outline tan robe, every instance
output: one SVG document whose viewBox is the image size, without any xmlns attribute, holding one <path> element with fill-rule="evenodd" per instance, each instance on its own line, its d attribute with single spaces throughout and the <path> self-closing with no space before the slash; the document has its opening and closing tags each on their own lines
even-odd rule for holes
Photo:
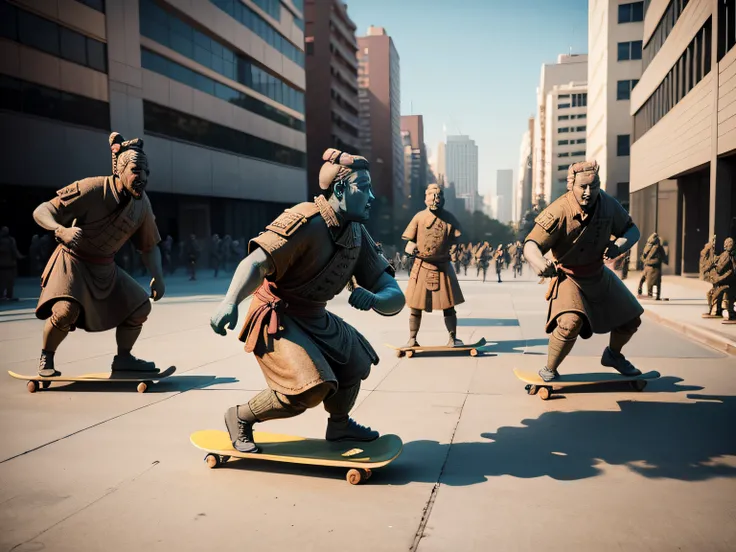
<svg viewBox="0 0 736 552">
<path fill-rule="evenodd" d="M 120 198 L 117 194 L 112 177 L 91 177 L 76 182 L 57 192 L 57 196 L 50 201 L 56 212 L 56 221 L 69 228 L 76 218 L 76 226 L 82 229 L 82 237 L 73 251 L 60 243 L 51 256 L 41 277 L 42 289 L 35 315 L 41 319 L 49 318 L 54 301 L 61 299 L 73 300 L 81 304 L 81 315 L 74 326 L 91 332 L 108 330 L 117 327 L 149 298 L 149 293 L 113 262 L 115 254 L 130 239 L 138 250 L 145 252 L 152 250 L 161 240 L 148 196 L 144 194 L 141 200 Z"/>
<path fill-rule="evenodd" d="M 450 261 L 450 249 L 453 244 L 462 234 L 459 222 L 452 214 L 442 209 L 435 214 L 428 208 L 415 215 L 402 235 L 402 239 L 417 243 L 417 257 L 412 268 L 406 293 L 406 304 L 411 308 L 430 312 L 434 309 L 444 310 L 463 303 L 464 299 L 455 271 Z"/>
<path fill-rule="evenodd" d="M 287 210 L 249 243 L 249 253 L 259 247 L 269 255 L 276 270 L 254 295 L 240 337 L 246 344 L 246 350 L 254 352 L 270 388 L 286 395 L 298 394 L 324 382 L 337 386 L 351 386 L 368 377 L 371 366 L 379 362 L 378 356 L 370 344 L 356 329 L 325 309 L 326 303 L 343 290 L 354 276 L 359 286 L 370 290 L 385 271 L 393 276 L 393 271 L 383 256 L 379 254 L 375 243 L 363 225 L 341 221 L 323 197 L 319 195 L 314 203 L 303 203 Z"/>
<path fill-rule="evenodd" d="M 584 325 L 579 336 L 587 339 L 594 333 L 606 333 L 631 321 L 642 314 L 644 310 L 622 281 L 609 269 L 603 265 L 603 257 L 612 236 L 620 237 L 634 224 L 630 216 L 617 201 L 602 190 L 594 212 L 586 216 L 577 202 L 572 192 L 568 192 L 550 205 L 535 219 L 536 224 L 525 240 L 535 242 L 543 253 L 550 251 L 566 272 L 553 279 L 548 295 L 549 303 L 546 331 L 550 334 L 556 326 L 556 320 L 559 315 L 568 312 L 576 312 L 584 318 Z"/>
</svg>

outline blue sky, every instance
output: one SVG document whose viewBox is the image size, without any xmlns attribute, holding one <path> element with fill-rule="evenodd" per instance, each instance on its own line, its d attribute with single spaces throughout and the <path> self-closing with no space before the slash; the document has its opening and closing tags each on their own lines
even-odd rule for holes
<svg viewBox="0 0 736 552">
<path fill-rule="evenodd" d="M 481 194 L 495 189 L 496 170 L 512 168 L 517 178 L 520 142 L 529 117 L 535 113 L 535 97 L 542 63 L 554 63 L 560 53 L 587 53 L 587 0 L 346 0 L 350 17 L 357 24 L 357 36 L 365 35 L 369 25 L 384 27 L 393 40 L 400 57 L 402 115 L 423 114 L 426 144 L 434 153 L 438 142 L 443 140 L 443 123 L 449 134 L 466 134 L 476 141 L 479 149 L 479 186 Z"/>
</svg>

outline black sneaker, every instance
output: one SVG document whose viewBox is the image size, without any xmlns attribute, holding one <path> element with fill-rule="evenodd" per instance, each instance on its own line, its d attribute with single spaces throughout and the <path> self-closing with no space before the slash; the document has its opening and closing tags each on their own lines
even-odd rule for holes
<svg viewBox="0 0 736 552">
<path fill-rule="evenodd" d="M 121 356 L 119 355 L 115 355 L 110 369 L 114 372 L 160 372 L 156 367 L 154 362 L 142 360 L 137 358 L 132 355 Z"/>
<path fill-rule="evenodd" d="M 373 430 L 369 427 L 362 426 L 349 417 L 343 422 L 337 422 L 330 418 L 328 420 L 326 435 L 326 441 L 361 441 L 366 442 L 375 440 L 380 436 L 379 432 Z"/>
<path fill-rule="evenodd" d="M 254 442 L 253 431 L 253 424 L 239 418 L 237 414 L 237 405 L 227 410 L 225 414 L 225 422 L 233 447 L 238 451 L 244 453 L 257 453 L 261 451 Z"/>
<path fill-rule="evenodd" d="M 61 375 L 60 371 L 55 370 L 54 363 L 54 355 L 42 352 L 40 358 L 38 371 L 38 375 L 42 377 L 57 377 Z"/>
<path fill-rule="evenodd" d="M 641 375 L 641 371 L 636 368 L 627 360 L 623 354 L 619 353 L 615 353 L 607 346 L 602 356 L 601 363 L 603 366 L 612 367 L 624 376 L 634 376 Z"/>
<path fill-rule="evenodd" d="M 539 376 L 546 382 L 549 382 L 559 378 L 559 373 L 555 370 L 551 370 L 546 366 L 538 372 Z"/>
</svg>

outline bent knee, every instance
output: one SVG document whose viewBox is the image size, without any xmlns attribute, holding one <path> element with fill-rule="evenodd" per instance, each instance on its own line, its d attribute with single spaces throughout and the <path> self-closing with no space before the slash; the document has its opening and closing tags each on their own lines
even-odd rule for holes
<svg viewBox="0 0 736 552">
<path fill-rule="evenodd" d="M 315 407 L 322 403 L 334 388 L 334 386 L 327 383 L 321 383 L 303 392 L 296 395 L 285 395 L 277 393 L 279 400 L 285 404 L 297 409 L 304 410 Z"/>
<path fill-rule="evenodd" d="M 584 324 L 584 319 L 580 314 L 572 312 L 567 312 L 560 315 L 557 319 L 557 324 L 556 331 L 559 337 L 566 340 L 575 339 L 580 333 Z"/>
<path fill-rule="evenodd" d="M 628 335 L 633 335 L 637 331 L 641 324 L 641 318 L 642 317 L 638 316 L 625 324 L 616 328 L 616 332 Z"/>
<path fill-rule="evenodd" d="M 52 313 L 50 319 L 52 324 L 57 328 L 64 331 L 68 331 L 77 321 L 81 312 L 81 306 L 76 301 L 62 300 L 57 300 L 52 307 Z"/>
<path fill-rule="evenodd" d="M 150 301 L 147 300 L 128 316 L 122 325 L 134 327 L 141 326 L 147 319 L 150 314 L 152 309 Z"/>
</svg>

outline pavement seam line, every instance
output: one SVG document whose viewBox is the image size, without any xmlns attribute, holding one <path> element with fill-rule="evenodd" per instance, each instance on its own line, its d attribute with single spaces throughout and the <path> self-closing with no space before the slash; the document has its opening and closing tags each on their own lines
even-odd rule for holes
<svg viewBox="0 0 736 552">
<path fill-rule="evenodd" d="M 119 483 L 113 487 L 108 489 L 105 493 L 73 512 L 63 518 L 29 539 L 17 544 L 8 551 L 11 552 L 21 546 L 38 538 L 45 533 L 51 530 L 57 526 L 63 523 L 72 517 L 94 505 L 105 498 L 118 490 L 124 485 L 134 481 L 161 463 L 159 461 L 155 461 L 150 465 L 137 474 L 130 478 Z"/>
<path fill-rule="evenodd" d="M 423 510 L 422 517 L 410 548 L 410 552 L 416 552 L 421 542 L 425 535 L 425 530 L 427 525 L 441 485 L 441 480 L 446 467 L 454 440 L 468 396 L 466 392 L 455 426 L 451 435 L 447 452 L 436 481 L 433 487 L 428 500 Z"/>
</svg>

